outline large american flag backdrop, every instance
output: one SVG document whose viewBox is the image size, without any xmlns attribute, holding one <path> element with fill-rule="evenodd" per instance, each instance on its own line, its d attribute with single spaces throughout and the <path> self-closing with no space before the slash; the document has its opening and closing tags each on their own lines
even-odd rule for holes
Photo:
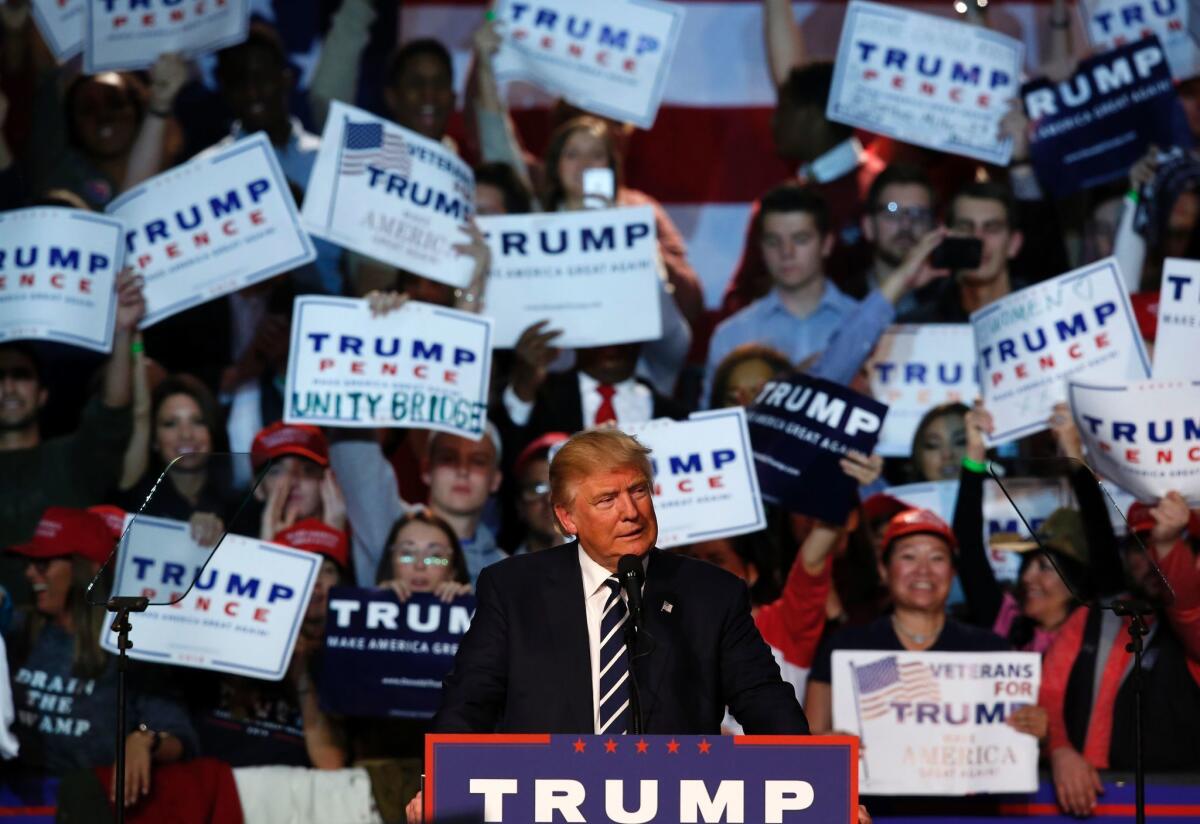
<svg viewBox="0 0 1200 824">
<path fill-rule="evenodd" d="M 685 19 L 662 106 L 653 129 L 635 134 L 625 168 L 626 183 L 659 199 L 669 211 L 689 244 L 689 258 L 703 280 L 707 304 L 716 305 L 738 258 L 751 202 L 763 191 L 796 172 L 773 155 L 769 124 L 775 94 L 767 67 L 760 0 L 678 0 L 685 9 Z M 454 52 L 460 95 L 470 63 L 470 36 L 483 19 L 485 5 L 477 0 L 403 0 L 400 18 L 401 40 L 430 35 L 443 41 Z M 1024 40 L 1030 67 L 1038 63 L 1049 28 L 1050 0 L 990 0 L 988 11 L 991 28 Z M 805 0 L 793 4 L 809 51 L 814 58 L 834 58 L 846 3 L 842 0 Z M 509 98 L 526 148 L 539 154 L 546 142 L 547 128 L 543 110 L 548 98 L 525 86 L 511 88 Z M 934 2 L 887 0 L 888 4 L 954 17 L 953 1 Z M 1082 26 L 1071 4 L 1074 43 L 1087 43 Z"/>
</svg>

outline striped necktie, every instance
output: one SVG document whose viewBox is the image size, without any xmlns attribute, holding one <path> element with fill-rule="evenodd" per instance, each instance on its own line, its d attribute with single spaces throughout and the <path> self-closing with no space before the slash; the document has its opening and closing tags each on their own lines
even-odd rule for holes
<svg viewBox="0 0 1200 824">
<path fill-rule="evenodd" d="M 628 609 L 620 595 L 620 583 L 615 576 L 604 581 L 611 591 L 601 618 L 600 644 L 599 703 L 599 727 L 596 733 L 624 734 L 629 731 L 630 718 L 629 665 L 624 629 Z"/>
</svg>

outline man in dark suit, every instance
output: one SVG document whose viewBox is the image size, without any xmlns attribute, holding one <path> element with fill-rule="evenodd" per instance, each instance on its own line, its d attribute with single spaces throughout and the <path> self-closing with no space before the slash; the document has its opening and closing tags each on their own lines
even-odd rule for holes
<svg viewBox="0 0 1200 824">
<path fill-rule="evenodd" d="M 777 664 L 753 623 L 745 583 L 716 566 L 658 550 L 649 450 L 624 433 L 612 428 L 577 433 L 556 453 L 550 468 L 551 496 L 556 517 L 575 542 L 529 555 L 515 556 L 486 568 L 477 582 L 477 610 L 444 684 L 443 703 L 433 722 L 434 733 L 517 733 L 618 734 L 635 731 L 631 660 L 641 707 L 642 731 L 648 734 L 719 734 L 726 706 L 749 734 L 806 734 L 809 726 L 792 687 L 782 680 Z M 632 555 L 643 561 L 642 628 L 633 656 L 626 646 L 627 602 L 616 575 L 620 558 Z M 410 821 L 419 821 L 419 796 L 409 805 Z"/>
<path fill-rule="evenodd" d="M 657 526 L 652 500 L 648 450 L 623 433 L 610 428 L 577 434 L 560 449 L 551 466 L 551 494 L 556 516 L 577 541 L 540 553 L 506 560 L 486 570 L 477 583 L 477 612 L 445 683 L 444 701 L 433 725 L 436 732 L 527 732 L 588 733 L 633 731 L 624 631 L 613 633 L 604 625 L 610 609 L 627 614 L 624 597 L 615 585 L 618 560 L 628 554 L 644 559 L 643 628 L 634 664 L 645 733 L 718 734 L 726 705 L 749 733 L 807 733 L 807 720 L 752 622 L 745 584 L 714 566 L 656 550 Z"/>
</svg>

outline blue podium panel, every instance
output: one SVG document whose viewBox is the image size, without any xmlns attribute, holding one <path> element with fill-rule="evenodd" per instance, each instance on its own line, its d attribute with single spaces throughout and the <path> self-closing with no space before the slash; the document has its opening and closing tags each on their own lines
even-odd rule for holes
<svg viewBox="0 0 1200 824">
<path fill-rule="evenodd" d="M 636 824 L 640 822 L 756 822 L 786 824 L 857 822 L 857 738 L 838 736 L 719 736 L 427 735 L 426 744 L 425 818 L 438 824 L 572 822 Z"/>
</svg>

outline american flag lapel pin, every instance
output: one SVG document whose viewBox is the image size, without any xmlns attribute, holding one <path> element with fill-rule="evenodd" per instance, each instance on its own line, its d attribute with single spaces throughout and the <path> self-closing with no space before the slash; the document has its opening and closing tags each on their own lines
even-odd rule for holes
<svg viewBox="0 0 1200 824">
<path fill-rule="evenodd" d="M 668 601 L 664 601 L 661 607 L 661 611 L 668 613 L 668 614 L 672 612 L 673 608 L 673 604 Z"/>
</svg>

